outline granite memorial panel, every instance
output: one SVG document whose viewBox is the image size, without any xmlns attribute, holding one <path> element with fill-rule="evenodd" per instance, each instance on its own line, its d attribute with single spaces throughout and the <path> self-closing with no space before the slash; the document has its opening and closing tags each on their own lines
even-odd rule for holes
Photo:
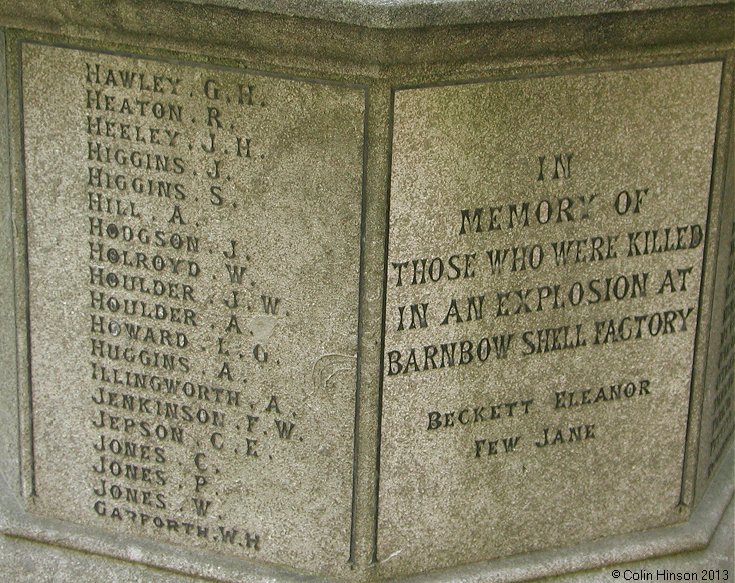
<svg viewBox="0 0 735 583">
<path fill-rule="evenodd" d="M 629 530 L 639 530 L 676 522 L 687 503 L 683 471 L 704 258 L 708 230 L 713 150 L 722 64 L 715 62 L 397 90 L 395 98 L 387 276 L 378 534 L 378 558 L 397 555 L 391 563 L 440 566 L 553 547 Z"/>
</svg>

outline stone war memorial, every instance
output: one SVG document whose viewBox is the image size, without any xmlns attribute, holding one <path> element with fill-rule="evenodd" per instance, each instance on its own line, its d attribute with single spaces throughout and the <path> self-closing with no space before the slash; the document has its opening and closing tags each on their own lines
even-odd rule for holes
<svg viewBox="0 0 735 583">
<path fill-rule="evenodd" d="M 735 358 L 735 2 L 728 0 L 524 0 L 109 0 L 0 1 L 0 578 L 6 582 L 333 582 L 732 581 Z"/>
</svg>

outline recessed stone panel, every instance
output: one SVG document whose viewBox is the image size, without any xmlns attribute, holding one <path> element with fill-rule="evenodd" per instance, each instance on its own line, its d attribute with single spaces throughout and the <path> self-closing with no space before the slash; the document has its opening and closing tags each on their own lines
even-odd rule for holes
<svg viewBox="0 0 735 583">
<path fill-rule="evenodd" d="M 3 324 L 1 335 L 6 339 L 0 345 L 0 368 L 4 376 L 0 393 L 0 457 L 2 468 L 0 472 L 9 484 L 17 485 L 19 481 L 15 478 L 19 474 L 18 445 L 18 398 L 15 382 L 17 378 L 16 349 L 14 338 L 15 305 L 14 296 L 14 285 L 16 277 L 13 272 L 13 252 L 12 229 L 10 206 L 10 178 L 7 115 L 1 115 L 0 120 L 0 205 L 2 220 L 0 251 L 0 271 L 6 275 L 0 285 L 0 320 Z M 7 94 L 5 60 L 1 60 L 0 68 L 0 111 L 7 111 Z M 0 31 L 0 55 L 5 56 L 6 36 Z"/>
<path fill-rule="evenodd" d="M 690 500 L 683 474 L 688 421 L 708 230 L 712 161 L 722 63 L 705 63 L 404 89 L 395 92 L 386 301 L 377 557 L 388 570 L 428 569 L 574 544 L 617 533 L 637 531 L 685 520 Z"/>
<path fill-rule="evenodd" d="M 227 69 L 26 43 L 21 46 L 22 92 L 28 247 L 35 504 L 37 511 L 58 519 L 253 560 L 283 564 L 318 573 L 333 573 L 345 567 L 350 553 L 363 146 L 365 95 L 360 87 L 266 75 L 244 69 Z"/>
</svg>

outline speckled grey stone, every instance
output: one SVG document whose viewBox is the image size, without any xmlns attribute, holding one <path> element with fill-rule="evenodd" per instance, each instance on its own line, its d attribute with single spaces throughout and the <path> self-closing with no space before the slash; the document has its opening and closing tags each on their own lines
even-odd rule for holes
<svg viewBox="0 0 735 583">
<path fill-rule="evenodd" d="M 724 512 L 733 493 L 732 439 L 728 437 L 728 397 L 729 264 L 733 213 L 732 110 L 735 63 L 735 1 L 642 0 L 635 2 L 286 2 L 219 0 L 50 0 L 42 3 L 0 0 L 0 30 L 5 40 L 0 136 L 2 230 L 0 303 L 2 351 L 0 530 L 2 577 L 60 580 L 207 580 L 252 582 L 409 580 L 434 583 L 539 580 L 605 580 L 613 566 L 682 569 L 731 566 L 732 519 Z M 391 375 L 391 350 L 431 346 L 477 331 L 492 335 L 579 323 L 595 334 L 594 321 L 673 307 L 692 311 L 698 330 L 616 346 L 569 350 L 484 365 Z M 614 259 L 571 266 L 396 288 L 394 261 L 539 243 L 671 226 L 700 226 L 704 237 L 694 248 L 631 260 Z M 643 271 L 658 279 L 676 267 L 691 268 L 688 288 L 581 308 L 497 316 L 442 324 L 436 306 L 478 295 Z M 496 232 L 457 236 L 457 215 L 539 197 L 545 192 L 528 168 L 544 157 L 549 199 L 597 195 L 606 204 L 588 219 Z M 489 420 L 483 428 L 429 428 L 432 412 L 462 411 L 461 403 L 488 398 L 490 405 L 532 396 L 529 415 Z M 635 379 L 653 389 L 639 400 L 554 410 L 554 393 Z M 612 194 L 647 187 L 659 200 L 626 218 L 610 207 Z M 595 424 L 593 438 L 539 448 L 546 428 Z M 126 315 L 92 296 L 93 292 L 165 306 L 151 319 L 143 312 Z M 494 437 L 522 437 L 506 463 L 493 458 Z M 411 304 L 429 306 L 429 327 L 410 330 Z M 143 371 L 192 385 L 128 381 Z M 555 154 L 572 173 L 565 181 L 552 179 Z M 133 341 L 127 325 L 144 325 L 144 335 Z M 405 308 L 407 330 L 398 330 L 399 307 Z M 472 457 L 478 444 L 491 455 Z M 196 250 L 180 243 L 197 236 Z"/>
<path fill-rule="evenodd" d="M 329 20 L 373 28 L 398 28 L 444 26 L 490 22 L 578 16 L 619 12 L 630 12 L 673 8 L 718 3 L 725 3 L 730 0 L 646 0 L 630 1 L 592 0 L 567 0 L 550 2 L 542 0 L 323 0 L 304 2 L 295 0 L 182 0 L 198 4 L 226 6 L 248 11 L 252 10 L 308 18 Z"/>
<path fill-rule="evenodd" d="M 643 530 L 684 520 L 694 496 L 683 473 L 691 388 L 700 381 L 693 374 L 705 232 L 712 228 L 708 209 L 721 63 L 702 64 L 411 89 L 396 91 L 390 211 L 378 535 L 378 558 L 388 571 L 403 565 L 444 567 L 599 537 L 626 530 Z M 675 252 L 653 253 L 652 230 L 676 225 L 693 235 Z M 686 96 L 696 90 L 699 96 L 696 108 Z M 672 272 L 688 279 L 672 286 Z M 676 143 L 680 131 L 690 137 L 686 143 Z"/>
<path fill-rule="evenodd" d="M 231 554 L 326 574 L 344 570 L 350 550 L 363 137 L 364 94 L 361 88 L 114 56 L 24 43 L 22 50 L 25 179 L 28 218 L 35 509 L 46 515 Z M 41 104 L 49 90 L 59 98 L 53 111 Z"/>
<path fill-rule="evenodd" d="M 9 153 L 10 145 L 8 137 L 7 118 L 4 114 L 0 120 L 0 271 L 3 275 L 0 279 L 0 471 L 14 492 L 19 493 L 19 464 L 17 379 L 16 358 L 15 297 L 15 274 L 13 252 L 13 224 L 10 200 L 10 176 Z M 0 111 L 7 111 L 7 91 L 5 83 L 5 60 L 0 59 Z M 0 46 L 4 55 L 5 37 L 0 31 Z"/>
<path fill-rule="evenodd" d="M 96 555 L 67 550 L 26 540 L 0 536 L 0 554 L 3 558 L 0 568 L 0 576 L 5 580 L 21 583 L 96 583 L 102 580 L 113 583 L 194 583 L 205 579 L 178 575 L 149 567 L 109 559 Z M 735 518 L 735 509 L 732 502 L 723 514 L 719 525 L 706 549 L 680 553 L 668 557 L 628 563 L 616 567 L 621 571 L 628 570 L 630 574 L 650 573 L 655 577 L 658 570 L 681 574 L 694 572 L 701 576 L 703 570 L 732 570 L 735 566 L 733 555 L 735 544 L 731 525 Z M 544 582 L 563 583 L 611 583 L 613 566 L 609 566 L 572 575 L 544 578 Z M 463 579 L 468 583 L 471 579 Z"/>
<path fill-rule="evenodd" d="M 703 405 L 702 426 L 699 445 L 698 490 L 703 492 L 712 475 L 723 461 L 735 427 L 734 387 L 735 345 L 733 338 L 735 330 L 735 135 L 730 146 L 728 168 L 724 186 L 726 194 L 723 203 L 720 246 L 716 263 L 717 281 L 713 299 L 713 312 L 724 316 L 713 319 L 709 331 L 711 348 L 708 355 L 707 386 L 713 388 L 706 393 Z"/>
</svg>

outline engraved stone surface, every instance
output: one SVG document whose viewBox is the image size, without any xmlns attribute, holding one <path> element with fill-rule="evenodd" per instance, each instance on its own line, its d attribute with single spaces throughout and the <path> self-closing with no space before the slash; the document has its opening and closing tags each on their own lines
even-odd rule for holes
<svg viewBox="0 0 735 583">
<path fill-rule="evenodd" d="M 704 259 L 710 219 L 710 185 L 722 62 L 702 63 L 404 89 L 395 92 L 383 373 L 377 558 L 388 570 L 427 569 L 568 545 L 612 534 L 646 529 L 685 520 L 691 498 L 683 472 Z"/>
<path fill-rule="evenodd" d="M 181 545 L 328 574 L 347 563 L 350 547 L 365 94 L 361 87 L 267 75 L 254 72 L 24 43 L 21 47 L 22 94 L 28 243 L 36 509 L 47 516 Z"/>
<path fill-rule="evenodd" d="M 716 389 L 714 396 L 714 406 L 710 429 L 711 433 L 709 450 L 710 458 L 707 472 L 708 478 L 721 459 L 735 431 L 735 417 L 733 401 L 733 395 L 735 391 L 735 222 L 730 227 L 732 235 L 730 245 L 729 260 L 725 285 L 725 303 L 722 326 L 721 343 L 718 362 L 719 366 Z"/>
<path fill-rule="evenodd" d="M 9 484 L 18 484 L 17 476 L 19 471 L 18 448 L 18 398 L 15 383 L 17 378 L 16 353 L 13 341 L 15 335 L 14 326 L 14 286 L 16 278 L 14 274 L 12 230 L 9 193 L 10 184 L 9 148 L 6 116 L 0 116 L 0 220 L 3 224 L 0 228 L 0 271 L 3 275 L 0 284 L 0 320 L 3 324 L 0 330 L 0 370 L 2 374 L 0 385 L 0 472 Z M 5 59 L 0 57 L 0 111 L 7 111 L 7 91 L 5 83 Z M 0 56 L 4 57 L 5 35 L 0 32 Z"/>
</svg>

